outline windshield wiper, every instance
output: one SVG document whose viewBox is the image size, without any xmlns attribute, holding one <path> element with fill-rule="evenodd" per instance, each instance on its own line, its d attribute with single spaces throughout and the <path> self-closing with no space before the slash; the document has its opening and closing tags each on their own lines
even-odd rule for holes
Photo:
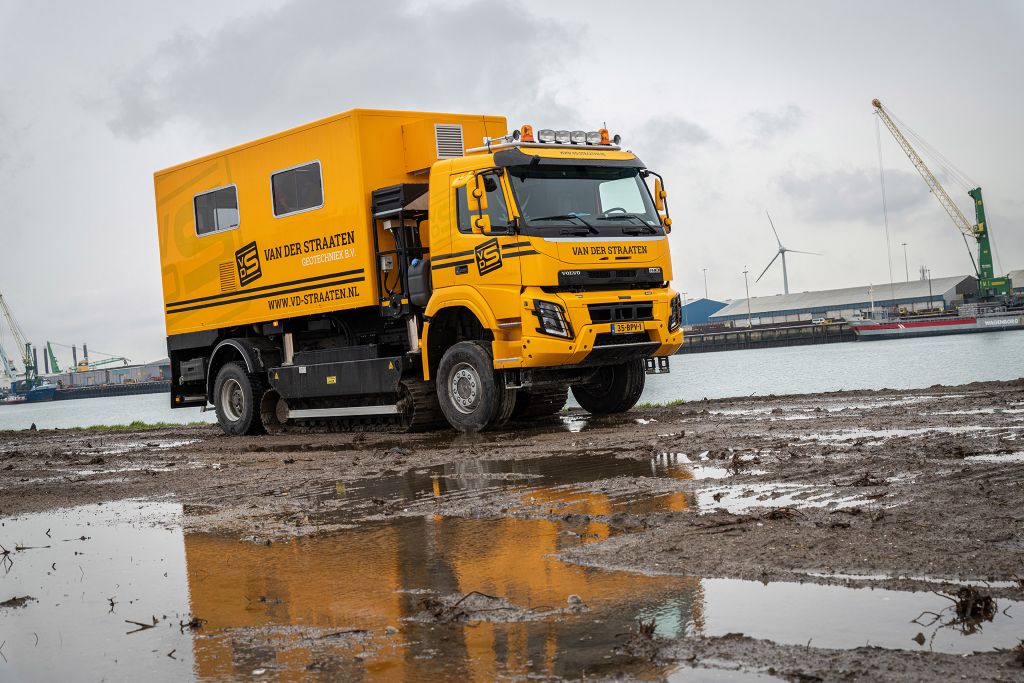
<svg viewBox="0 0 1024 683">
<path fill-rule="evenodd" d="M 622 233 L 629 235 L 652 234 L 656 234 L 657 230 L 651 226 L 643 224 L 635 228 L 622 228 Z"/>
<path fill-rule="evenodd" d="M 609 221 L 623 219 L 632 219 L 638 222 L 643 230 L 639 230 L 623 228 L 623 233 L 631 235 L 638 235 L 643 233 L 650 234 L 656 234 L 656 229 L 648 224 L 645 220 L 636 214 L 622 213 L 619 214 L 599 216 L 596 220 Z"/>
<path fill-rule="evenodd" d="M 534 218 L 532 217 L 527 220 L 531 222 L 536 221 L 563 220 L 577 220 L 585 226 L 590 234 L 599 234 L 599 231 L 591 224 L 578 215 L 570 214 L 564 214 L 560 215 L 554 215 Z"/>
</svg>

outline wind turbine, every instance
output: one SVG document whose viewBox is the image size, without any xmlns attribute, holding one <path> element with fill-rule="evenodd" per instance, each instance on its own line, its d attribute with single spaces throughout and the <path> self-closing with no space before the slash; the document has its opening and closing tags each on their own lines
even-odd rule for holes
<svg viewBox="0 0 1024 683">
<path fill-rule="evenodd" d="M 782 244 L 780 239 L 768 212 L 766 210 L 766 214 L 778 244 L 778 250 L 775 255 L 755 282 L 759 282 L 775 261 L 781 256 L 784 282 L 784 294 L 789 295 L 788 274 L 786 260 L 786 253 L 798 253 L 812 255 L 822 255 L 815 252 L 809 252 L 789 249 Z"/>
</svg>

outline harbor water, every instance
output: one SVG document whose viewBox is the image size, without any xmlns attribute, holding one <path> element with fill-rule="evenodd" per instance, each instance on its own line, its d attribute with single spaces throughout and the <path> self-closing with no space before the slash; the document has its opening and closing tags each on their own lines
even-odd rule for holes
<svg viewBox="0 0 1024 683">
<path fill-rule="evenodd" d="M 649 377 L 641 403 L 663 403 L 735 396 L 798 394 L 860 389 L 919 389 L 938 384 L 956 385 L 979 381 L 1010 380 L 1024 377 L 1024 333 L 1017 331 L 790 347 L 679 355 L 671 358 L 671 374 Z M 14 405 L 0 405 L 0 429 L 26 429 L 33 423 L 40 429 L 128 424 L 134 421 L 186 423 L 215 421 L 214 413 L 191 409 L 170 410 L 168 393 Z"/>
</svg>

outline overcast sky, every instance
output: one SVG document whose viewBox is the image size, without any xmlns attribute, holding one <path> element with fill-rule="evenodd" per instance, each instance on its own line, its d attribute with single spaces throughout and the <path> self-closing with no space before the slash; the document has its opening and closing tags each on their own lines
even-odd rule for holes
<svg viewBox="0 0 1024 683">
<path fill-rule="evenodd" d="M 743 267 L 750 267 L 752 295 L 781 293 L 783 277 L 777 267 L 753 284 L 777 248 L 764 214 L 769 210 L 787 247 L 824 254 L 789 257 L 793 292 L 889 281 L 872 98 L 877 97 L 982 186 L 1003 272 L 1024 266 L 1024 201 L 1020 189 L 1024 8 L 1021 2 L 532 2 L 347 2 L 328 0 L 277 2 L 0 2 L 0 235 L 0 287 L 32 342 L 89 343 L 91 348 L 145 362 L 166 355 L 152 185 L 153 170 L 353 107 L 401 108 L 508 115 L 511 126 L 596 129 L 605 120 L 649 166 L 665 175 L 674 222 L 672 242 L 676 289 L 702 297 L 704 267 L 711 298 L 743 297 Z M 963 240 L 885 128 L 881 130 L 895 280 L 904 280 L 903 241 L 908 243 L 910 276 L 926 263 L 936 277 L 972 271 Z M 971 202 L 958 187 L 947 187 L 971 217 Z M 1 338 L 10 355 L 16 352 L 6 331 Z"/>
</svg>

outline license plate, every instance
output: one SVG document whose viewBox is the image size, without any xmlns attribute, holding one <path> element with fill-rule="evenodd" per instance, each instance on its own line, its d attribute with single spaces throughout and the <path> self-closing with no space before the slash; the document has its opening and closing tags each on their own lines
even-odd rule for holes
<svg viewBox="0 0 1024 683">
<path fill-rule="evenodd" d="M 644 324 L 641 322 L 625 322 L 621 323 L 611 323 L 611 334 L 622 334 L 642 332 L 644 331 Z"/>
</svg>

